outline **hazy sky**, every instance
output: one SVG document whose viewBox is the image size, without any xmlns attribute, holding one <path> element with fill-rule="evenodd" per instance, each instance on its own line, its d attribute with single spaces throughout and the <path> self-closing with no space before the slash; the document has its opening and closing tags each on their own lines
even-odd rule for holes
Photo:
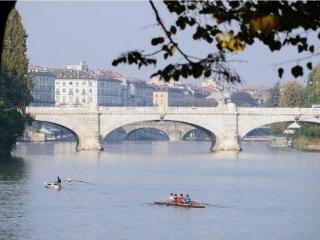
<svg viewBox="0 0 320 240">
<path fill-rule="evenodd" d="M 112 60 L 125 50 L 140 49 L 150 50 L 150 38 L 160 35 L 160 30 L 155 24 L 155 19 L 148 2 L 142 1 L 130 1 L 64 2 L 60 1 L 42 2 L 18 1 L 17 8 L 21 14 L 24 26 L 28 34 L 27 44 L 30 63 L 39 65 L 59 67 L 68 64 L 77 64 L 81 60 L 87 60 L 90 68 L 96 68 L 113 69 L 126 74 L 147 80 L 156 69 L 152 67 L 139 70 L 135 67 L 125 65 L 115 68 L 111 66 Z M 270 85 L 278 80 L 275 63 L 301 57 L 294 49 L 286 49 L 280 53 L 271 53 L 266 47 L 258 43 L 251 47 L 247 47 L 244 52 L 229 57 L 229 58 L 248 61 L 244 63 L 236 63 L 232 65 L 240 75 L 245 83 Z M 182 47 L 188 52 L 199 55 L 215 50 L 213 46 L 208 44 L 194 44 L 187 33 L 177 37 Z M 165 22 L 169 25 L 171 18 L 161 2 L 157 3 Z M 283 81 L 292 79 L 290 74 L 284 76 Z M 319 57 L 312 59 L 314 63 L 320 62 Z M 319 41 L 314 48 L 319 51 Z M 285 65 L 289 72 L 291 65 Z M 303 82 L 307 76 L 299 80 Z"/>
</svg>

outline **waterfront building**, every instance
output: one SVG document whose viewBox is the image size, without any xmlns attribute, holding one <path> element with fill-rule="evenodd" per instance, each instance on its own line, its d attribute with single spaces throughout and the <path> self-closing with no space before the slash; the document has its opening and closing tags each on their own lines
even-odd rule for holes
<svg viewBox="0 0 320 240">
<path fill-rule="evenodd" d="M 121 81 L 112 77 L 108 71 L 89 71 L 67 70 L 62 70 L 57 73 L 57 77 L 55 83 L 55 96 L 56 106 L 88 106 L 92 107 L 99 106 L 121 106 Z"/>
<path fill-rule="evenodd" d="M 123 106 L 126 102 L 127 106 L 152 106 L 153 104 L 153 88 L 143 80 L 127 80 L 126 82 L 126 86 L 123 90 L 123 100 L 124 98 Z"/>
<path fill-rule="evenodd" d="M 159 107 L 180 107 L 185 105 L 185 90 L 183 87 L 179 87 L 159 86 L 153 86 L 153 105 Z"/>
<path fill-rule="evenodd" d="M 48 70 L 44 68 L 36 66 L 31 66 L 28 70 L 29 75 L 31 78 L 33 82 L 33 87 L 31 91 L 31 96 L 32 94 L 33 99 L 30 105 L 33 106 L 54 106 L 54 102 L 55 82 L 55 75 Z"/>
<path fill-rule="evenodd" d="M 167 89 L 166 89 L 162 87 L 154 87 L 153 96 L 153 106 L 158 107 L 168 107 L 169 105 L 168 97 L 168 93 Z"/>
</svg>

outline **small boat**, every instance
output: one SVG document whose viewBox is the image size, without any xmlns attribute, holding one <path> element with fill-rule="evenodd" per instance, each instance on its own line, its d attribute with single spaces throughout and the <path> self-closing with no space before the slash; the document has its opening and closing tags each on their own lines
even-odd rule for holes
<svg viewBox="0 0 320 240">
<path fill-rule="evenodd" d="M 62 186 L 61 188 L 61 184 L 53 183 L 55 182 L 51 183 L 46 183 L 45 181 L 44 186 L 45 188 L 57 190 L 61 190 Z"/>
<path fill-rule="evenodd" d="M 196 202 L 192 202 L 189 204 L 182 204 L 174 202 L 164 201 L 155 201 L 154 203 L 155 205 L 170 206 L 176 207 L 189 208 L 205 208 L 205 206 L 201 204 Z"/>
</svg>

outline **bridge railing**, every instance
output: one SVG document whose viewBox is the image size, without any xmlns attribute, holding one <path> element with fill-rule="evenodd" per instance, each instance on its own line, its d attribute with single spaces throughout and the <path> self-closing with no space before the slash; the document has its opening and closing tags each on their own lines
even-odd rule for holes
<svg viewBox="0 0 320 240">
<path fill-rule="evenodd" d="M 94 108 L 80 107 L 28 107 L 26 111 L 35 114 L 76 114 L 74 113 L 82 114 L 99 113 L 104 114 L 125 113 L 158 114 L 160 113 L 165 114 L 178 114 L 182 113 L 189 114 L 224 114 L 228 113 L 249 114 L 274 115 L 281 114 L 279 115 L 288 114 L 297 114 L 295 115 L 303 114 L 320 115 L 320 108 L 256 108 L 240 107 L 236 108 L 202 107 L 169 107 L 165 108 L 161 107 L 103 107 L 99 106 Z"/>
</svg>

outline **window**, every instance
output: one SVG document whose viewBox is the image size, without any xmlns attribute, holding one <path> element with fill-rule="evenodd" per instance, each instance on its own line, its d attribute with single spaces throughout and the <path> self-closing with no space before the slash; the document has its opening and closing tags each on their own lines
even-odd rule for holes
<svg viewBox="0 0 320 240">
<path fill-rule="evenodd" d="M 58 81 L 57 80 L 56 85 L 60 85 L 60 82 Z"/>
<path fill-rule="evenodd" d="M 89 86 L 92 86 L 92 82 L 90 80 L 89 82 Z"/>
<path fill-rule="evenodd" d="M 73 93 L 72 89 L 69 89 L 69 95 L 73 95 Z"/>
<path fill-rule="evenodd" d="M 85 85 L 85 81 L 84 82 L 83 80 L 82 85 Z"/>
<path fill-rule="evenodd" d="M 89 89 L 89 93 L 92 93 L 92 89 Z"/>
<path fill-rule="evenodd" d="M 86 102 L 84 97 L 83 99 L 82 97 L 82 103 L 85 103 Z"/>
<path fill-rule="evenodd" d="M 76 86 L 79 86 L 79 82 L 76 82 Z"/>
<path fill-rule="evenodd" d="M 74 91 L 77 93 L 79 92 L 78 88 Z"/>
<path fill-rule="evenodd" d="M 66 82 L 64 80 L 63 85 L 64 86 L 66 86 Z"/>
<path fill-rule="evenodd" d="M 63 87 L 63 93 L 67 92 L 66 91 L 65 87 L 64 89 Z"/>
<path fill-rule="evenodd" d="M 82 90 L 82 95 L 86 95 L 85 89 Z"/>
<path fill-rule="evenodd" d="M 72 85 L 72 82 L 70 80 L 69 85 Z"/>
</svg>

